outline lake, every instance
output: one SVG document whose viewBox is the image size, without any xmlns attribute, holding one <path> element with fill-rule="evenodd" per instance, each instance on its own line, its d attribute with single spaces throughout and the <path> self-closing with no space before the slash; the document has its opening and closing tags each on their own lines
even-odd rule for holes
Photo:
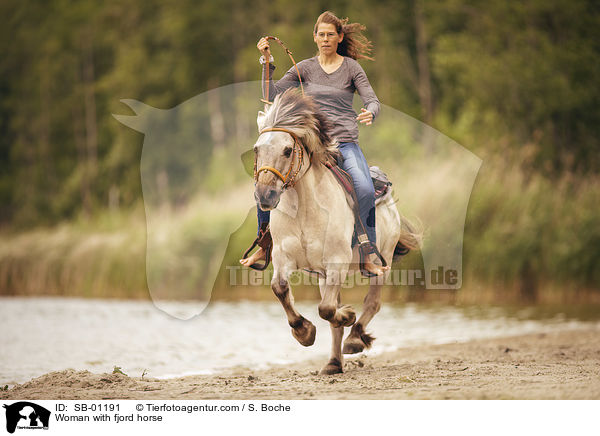
<svg viewBox="0 0 600 436">
<path fill-rule="evenodd" d="M 164 378 L 196 374 L 211 374 L 232 366 L 243 366 L 253 369 L 262 369 L 274 364 L 289 364 L 302 360 L 319 358 L 325 362 L 330 346 L 329 324 L 318 317 L 317 302 L 297 302 L 297 309 L 317 326 L 316 344 L 306 349 L 293 340 L 282 308 L 278 302 L 212 302 L 199 316 L 186 321 L 174 318 L 157 309 L 151 301 L 100 300 L 69 298 L 25 298 L 3 297 L 0 301 L 0 315 L 2 332 L 0 362 L 0 385 L 21 383 L 48 372 L 70 368 L 95 372 L 112 372 L 114 365 L 130 376 L 140 376 L 145 370 L 149 377 Z M 438 344 L 469 340 L 584 327 L 599 323 L 600 311 L 588 307 L 586 311 L 550 310 L 528 307 L 517 308 L 432 306 L 412 304 L 385 305 L 367 328 L 377 339 L 367 355 L 422 344 Z M 160 302 L 172 314 L 189 312 L 190 302 Z"/>
</svg>

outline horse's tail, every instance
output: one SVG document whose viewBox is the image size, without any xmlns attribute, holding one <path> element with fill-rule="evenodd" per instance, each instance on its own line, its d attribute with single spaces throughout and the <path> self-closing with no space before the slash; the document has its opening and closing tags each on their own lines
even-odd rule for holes
<svg viewBox="0 0 600 436">
<path fill-rule="evenodd" d="M 420 249 L 423 238 L 423 232 L 420 228 L 421 226 L 415 224 L 401 214 L 399 214 L 400 218 L 401 230 L 400 237 L 394 251 L 394 258 L 406 255 L 411 250 L 415 250 Z"/>
</svg>

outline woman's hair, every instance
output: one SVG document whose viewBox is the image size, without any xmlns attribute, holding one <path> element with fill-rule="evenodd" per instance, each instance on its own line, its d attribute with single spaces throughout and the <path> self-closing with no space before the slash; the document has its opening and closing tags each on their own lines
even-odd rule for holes
<svg viewBox="0 0 600 436">
<path fill-rule="evenodd" d="M 314 29 L 315 35 L 318 30 L 318 26 L 322 23 L 333 24 L 338 34 L 343 33 L 345 38 L 338 44 L 337 53 L 343 56 L 347 56 L 356 60 L 363 59 L 374 60 L 370 55 L 372 48 L 372 43 L 361 33 L 367 28 L 359 23 L 348 23 L 348 18 L 340 19 L 336 15 L 329 11 L 325 11 L 317 19 Z"/>
</svg>

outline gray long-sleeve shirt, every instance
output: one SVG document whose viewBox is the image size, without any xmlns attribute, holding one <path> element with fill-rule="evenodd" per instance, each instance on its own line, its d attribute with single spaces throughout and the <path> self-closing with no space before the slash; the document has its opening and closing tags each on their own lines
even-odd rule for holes
<svg viewBox="0 0 600 436">
<path fill-rule="evenodd" d="M 336 137 L 339 142 L 358 142 L 358 124 L 356 120 L 357 115 L 352 107 L 354 92 L 358 91 L 366 109 L 372 113 L 374 118 L 378 115 L 380 108 L 380 103 L 370 84 L 368 79 L 363 69 L 357 61 L 349 57 L 345 57 L 340 67 L 330 74 L 326 73 L 320 65 L 317 56 L 302 61 L 297 64 L 306 94 L 313 96 L 318 106 L 328 117 L 333 124 L 332 136 Z M 293 65 L 276 84 L 271 79 L 275 68 L 274 64 L 269 64 L 270 68 L 269 80 L 269 100 L 273 100 L 276 95 L 291 87 L 299 86 L 298 76 Z M 266 71 L 266 63 L 262 72 L 264 97 L 264 82 Z"/>
</svg>

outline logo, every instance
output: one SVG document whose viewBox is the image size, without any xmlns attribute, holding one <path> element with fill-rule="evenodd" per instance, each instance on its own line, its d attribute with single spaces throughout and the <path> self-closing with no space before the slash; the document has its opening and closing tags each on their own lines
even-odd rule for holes
<svg viewBox="0 0 600 436">
<path fill-rule="evenodd" d="M 48 429 L 50 416 L 51 412 L 43 407 L 31 402 L 22 401 L 7 405 L 2 405 L 6 410 L 6 428 L 9 433 L 14 433 L 16 428 L 23 429 Z"/>
</svg>

